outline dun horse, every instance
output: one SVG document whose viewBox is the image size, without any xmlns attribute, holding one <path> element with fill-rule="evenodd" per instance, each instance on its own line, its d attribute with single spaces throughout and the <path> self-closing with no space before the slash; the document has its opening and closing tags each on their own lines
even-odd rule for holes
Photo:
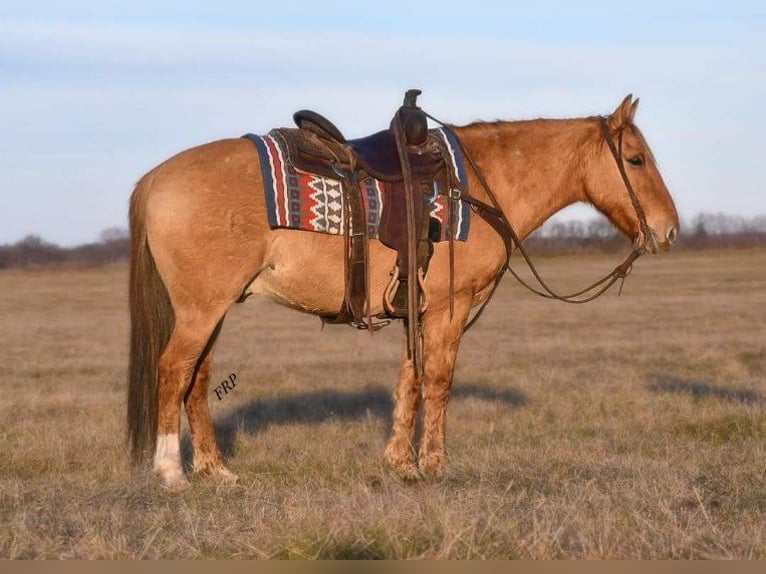
<svg viewBox="0 0 766 574">
<path fill-rule="evenodd" d="M 178 489 L 189 485 L 182 468 L 179 444 L 180 410 L 185 405 L 194 451 L 194 472 L 231 482 L 237 478 L 228 468 L 217 445 L 208 404 L 208 389 L 216 340 L 227 309 L 245 294 L 263 294 L 295 310 L 321 315 L 336 314 L 344 299 L 344 237 L 269 227 L 258 155 L 247 139 L 229 139 L 187 150 L 159 165 L 140 180 L 132 196 L 130 210 L 132 252 L 130 284 L 131 342 L 128 402 L 128 430 L 134 462 L 139 463 L 153 455 L 153 470 L 165 486 Z M 606 120 L 610 134 L 623 140 L 620 159 L 645 216 L 644 228 L 626 190 L 626 184 L 606 141 L 599 117 L 559 120 L 477 123 L 452 129 L 483 174 L 507 218 L 522 240 L 554 213 L 575 202 L 590 202 L 621 231 L 653 253 L 666 250 L 675 240 L 679 225 L 677 212 L 643 136 L 632 121 L 638 104 L 629 95 Z M 422 319 L 424 340 L 422 376 L 418 376 L 405 352 L 394 396 L 393 428 L 385 452 L 386 462 L 402 477 L 439 474 L 445 469 L 445 416 L 459 344 L 470 312 L 490 295 L 496 275 L 506 262 L 506 249 L 497 232 L 481 218 L 473 216 L 468 240 L 454 243 L 454 300 L 450 313 L 448 244 L 436 243 L 425 287 L 429 303 Z M 376 241 L 370 241 L 369 284 L 372 315 L 378 314 L 396 253 Z M 423 428 L 417 459 L 412 447 L 416 416 L 422 402 Z M 473 195 L 488 201 L 475 172 L 467 170 Z"/>
</svg>

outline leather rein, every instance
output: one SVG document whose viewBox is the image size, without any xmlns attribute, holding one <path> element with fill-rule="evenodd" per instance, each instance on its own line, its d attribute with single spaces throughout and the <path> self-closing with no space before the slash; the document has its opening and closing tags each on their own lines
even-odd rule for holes
<svg viewBox="0 0 766 574">
<path fill-rule="evenodd" d="M 621 293 L 624 280 L 629 274 L 636 259 L 646 251 L 645 244 L 651 233 L 647 223 L 645 214 L 625 169 L 622 152 L 624 127 L 620 129 L 618 139 L 616 144 L 609 128 L 607 118 L 599 116 L 601 131 L 618 168 L 639 223 L 639 233 L 636 238 L 633 249 L 622 263 L 607 275 L 581 290 L 566 294 L 560 294 L 553 290 L 542 277 L 536 268 L 512 225 L 503 212 L 495 195 L 478 165 L 457 137 L 462 152 L 490 200 L 491 205 L 463 191 L 459 197 L 465 202 L 496 231 L 503 241 L 506 252 L 505 261 L 495 277 L 490 293 L 464 328 L 464 332 L 468 331 L 477 321 L 494 295 L 501 280 L 507 270 L 523 286 L 532 292 L 544 298 L 558 300 L 566 303 L 581 304 L 592 301 L 607 292 L 617 281 L 621 281 L 619 292 Z M 541 289 L 536 288 L 523 279 L 510 265 L 510 259 L 515 247 L 519 251 Z M 452 127 L 426 113 L 430 119 L 448 129 Z"/>
</svg>

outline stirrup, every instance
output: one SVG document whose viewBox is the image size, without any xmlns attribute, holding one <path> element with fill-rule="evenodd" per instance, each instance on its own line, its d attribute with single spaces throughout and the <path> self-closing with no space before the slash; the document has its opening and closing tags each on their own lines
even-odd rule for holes
<svg viewBox="0 0 766 574">
<path fill-rule="evenodd" d="M 394 306 L 393 301 L 399 282 L 398 280 L 400 272 L 398 266 L 395 266 L 391 272 L 391 280 L 384 290 L 383 299 L 384 310 L 391 315 L 396 317 L 396 310 Z"/>
<path fill-rule="evenodd" d="M 394 299 L 398 290 L 399 284 L 401 283 L 399 266 L 395 266 L 391 272 L 391 279 L 384 291 L 383 299 L 384 311 L 397 318 L 399 314 L 394 303 Z M 425 275 L 421 266 L 418 270 L 417 279 L 421 295 L 421 302 L 417 311 L 421 316 L 428 309 L 429 303 L 429 299 L 425 287 Z"/>
</svg>

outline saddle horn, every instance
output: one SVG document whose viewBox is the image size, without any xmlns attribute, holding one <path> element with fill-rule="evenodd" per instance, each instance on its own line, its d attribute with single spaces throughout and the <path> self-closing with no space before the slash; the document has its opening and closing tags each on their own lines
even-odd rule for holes
<svg viewBox="0 0 766 574">
<path fill-rule="evenodd" d="M 423 92 L 418 89 L 411 89 L 406 91 L 403 104 L 399 111 L 398 115 L 402 125 L 407 145 L 412 146 L 421 146 L 426 142 L 428 135 L 428 129 L 427 118 L 425 114 L 417 105 L 417 97 Z"/>
<path fill-rule="evenodd" d="M 404 107 L 408 107 L 417 108 L 416 101 L 418 96 L 422 94 L 422 91 L 419 89 L 408 89 L 405 94 L 403 104 Z"/>
</svg>

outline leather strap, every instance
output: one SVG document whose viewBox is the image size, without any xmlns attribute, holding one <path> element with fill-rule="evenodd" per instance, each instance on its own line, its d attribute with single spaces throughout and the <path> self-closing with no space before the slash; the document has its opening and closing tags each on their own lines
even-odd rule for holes
<svg viewBox="0 0 766 574">
<path fill-rule="evenodd" d="M 611 132 L 608 125 L 607 117 L 601 116 L 600 121 L 602 132 L 614 159 L 624 183 L 633 207 L 638 219 L 640 232 L 642 233 L 645 241 L 650 239 L 650 232 L 644 211 L 639 201 L 625 169 L 622 152 L 624 127 L 619 130 L 618 145 L 615 145 Z"/>
<path fill-rule="evenodd" d="M 392 124 L 392 129 L 394 134 L 401 167 L 406 198 L 407 236 L 407 256 L 408 262 L 407 276 L 407 317 L 406 321 L 408 358 L 412 358 L 415 372 L 420 376 L 423 367 L 420 322 L 420 292 L 418 280 L 418 259 L 417 254 L 419 239 L 419 231 L 416 227 L 415 202 L 423 199 L 417 195 L 414 186 L 402 116 L 402 108 L 400 108 L 394 117 Z"/>
<path fill-rule="evenodd" d="M 361 326 L 365 324 L 365 310 L 367 310 L 367 323 L 371 324 L 368 301 L 369 284 L 367 275 L 368 245 L 367 229 L 364 205 L 359 184 L 355 173 L 352 169 L 347 177 L 347 194 L 345 226 L 347 271 L 346 303 L 352 315 L 354 326 Z"/>
</svg>

